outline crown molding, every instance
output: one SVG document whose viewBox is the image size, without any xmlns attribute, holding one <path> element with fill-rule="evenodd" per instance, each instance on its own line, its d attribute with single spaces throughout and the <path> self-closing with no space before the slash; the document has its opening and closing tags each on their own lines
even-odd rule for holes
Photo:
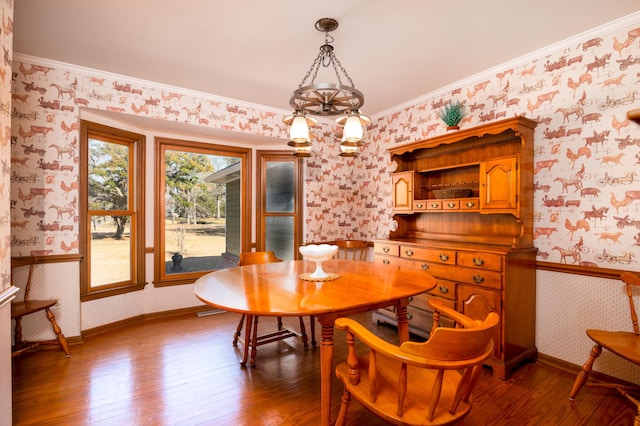
<svg viewBox="0 0 640 426">
<path fill-rule="evenodd" d="M 232 104 L 246 108 L 250 108 L 283 115 L 288 115 L 290 111 L 265 105 L 256 104 L 245 101 L 220 96 L 204 92 L 197 91 L 133 77 L 67 63 L 45 58 L 38 57 L 24 54 L 14 51 L 13 60 L 30 64 L 37 64 L 49 67 L 55 69 L 62 69 L 80 74 L 116 81 L 124 81 L 134 85 L 179 93 L 208 101 Z"/>
<path fill-rule="evenodd" d="M 486 80 L 488 76 L 492 76 L 507 69 L 514 68 L 558 51 L 564 50 L 569 47 L 598 36 L 616 31 L 640 22 L 640 11 L 638 11 L 581 33 L 501 64 L 488 69 L 413 99 L 385 110 L 372 116 L 372 120 L 387 116 L 399 110 L 409 107 L 424 103 L 432 99 L 440 97 L 461 87 L 467 87 L 479 82 Z"/>
</svg>

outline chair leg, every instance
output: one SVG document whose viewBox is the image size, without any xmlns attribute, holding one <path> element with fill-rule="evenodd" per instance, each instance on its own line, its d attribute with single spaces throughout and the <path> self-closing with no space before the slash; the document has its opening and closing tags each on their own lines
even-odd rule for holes
<svg viewBox="0 0 640 426">
<path fill-rule="evenodd" d="M 253 325 L 253 317 L 252 315 L 243 315 L 241 321 L 245 319 L 246 316 L 246 320 L 245 333 L 243 348 L 243 358 L 240 363 L 242 366 L 246 366 L 247 361 L 249 356 L 249 347 L 251 343 L 251 333 Z"/>
<path fill-rule="evenodd" d="M 304 348 L 307 349 L 309 345 L 308 344 L 308 337 L 306 333 L 306 330 L 302 316 L 299 317 L 301 338 L 303 343 Z"/>
<path fill-rule="evenodd" d="M 283 328 L 283 326 L 282 317 L 278 316 L 277 319 L 277 330 L 282 330 Z"/>
<path fill-rule="evenodd" d="M 578 374 L 575 381 L 569 397 L 570 400 L 573 400 L 587 380 L 592 370 L 594 362 L 602 352 L 602 348 L 599 344 L 595 344 L 592 349 L 589 357 Z"/>
<path fill-rule="evenodd" d="M 46 315 L 52 326 L 54 332 L 60 345 L 66 356 L 66 357 L 70 357 L 70 350 L 67 342 L 65 337 L 62 333 L 60 328 L 57 323 L 54 315 L 48 307 L 45 311 L 46 311 Z"/>
<path fill-rule="evenodd" d="M 341 400 L 341 406 L 335 424 L 337 426 L 341 426 L 345 425 L 348 406 L 351 400 L 351 396 L 347 389 L 345 384 L 343 390 L 343 394 Z"/>
<path fill-rule="evenodd" d="M 233 346 L 237 346 L 238 340 L 240 338 L 242 330 L 246 315 L 243 314 L 240 319 L 236 332 L 233 339 L 232 344 Z"/>
<path fill-rule="evenodd" d="M 631 403 L 635 405 L 636 409 L 636 414 L 634 418 L 633 426 L 640 426 L 640 400 L 631 395 L 630 391 L 626 390 L 627 386 L 620 386 L 622 387 L 615 386 L 616 390 L 623 396 L 628 399 Z M 635 386 L 632 386 L 631 389 L 636 390 Z"/>
<path fill-rule="evenodd" d="M 18 350 L 22 349 L 23 345 L 22 334 L 22 330 L 21 319 L 22 318 L 19 317 L 15 318 L 14 340 L 15 349 Z"/>
<path fill-rule="evenodd" d="M 252 337 L 250 342 L 251 344 L 251 353 L 249 362 L 251 366 L 255 366 L 257 354 L 258 338 L 258 331 L 257 333 L 258 328 L 259 316 L 255 315 L 253 319 L 253 324 L 250 328 L 252 329 Z"/>
<path fill-rule="evenodd" d="M 315 316 L 310 316 L 311 343 L 313 347 L 315 347 L 317 343 L 315 336 Z"/>
</svg>

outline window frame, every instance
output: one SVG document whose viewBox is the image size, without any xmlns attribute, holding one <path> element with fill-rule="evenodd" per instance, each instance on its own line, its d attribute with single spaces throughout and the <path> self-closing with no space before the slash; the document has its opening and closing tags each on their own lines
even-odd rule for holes
<svg viewBox="0 0 640 426">
<path fill-rule="evenodd" d="M 290 151 L 285 151 L 257 150 L 257 172 L 258 180 L 257 184 L 256 205 L 257 226 L 256 229 L 257 241 L 256 245 L 258 250 L 265 250 L 266 244 L 265 238 L 267 217 L 293 217 L 294 225 L 294 246 L 293 251 L 295 260 L 303 258 L 298 251 L 298 247 L 303 244 L 304 192 L 304 162 L 302 158 L 292 156 Z M 292 162 L 294 165 L 294 174 L 295 178 L 294 187 L 295 194 L 294 211 L 291 213 L 271 213 L 267 212 L 266 203 L 266 163 L 271 161 L 278 162 Z"/>
<path fill-rule="evenodd" d="M 80 263 L 80 301 L 85 301 L 127 293 L 144 289 L 145 285 L 145 161 L 146 138 L 144 135 L 85 120 L 80 120 L 80 140 L 79 213 L 79 249 L 82 257 Z M 129 209 L 126 213 L 131 215 L 130 229 L 132 250 L 131 265 L 131 280 L 92 288 L 90 284 L 91 252 L 91 227 L 88 201 L 89 191 L 88 172 L 89 139 L 97 139 L 129 146 L 134 155 L 129 160 L 130 167 L 129 198 Z"/>
<path fill-rule="evenodd" d="M 166 217 L 164 174 L 165 150 L 185 151 L 209 155 L 234 156 L 240 158 L 241 168 L 241 194 L 240 198 L 241 208 L 240 219 L 241 251 L 247 251 L 251 244 L 251 158 L 252 149 L 235 146 L 230 146 L 204 142 L 193 141 L 155 136 L 155 166 L 156 174 L 154 194 L 155 198 L 154 245 L 154 275 L 153 286 L 161 287 L 194 283 L 196 279 L 208 273 L 213 272 L 213 270 L 183 273 L 178 273 L 167 275 L 165 271 L 164 249 L 165 245 L 164 226 L 164 221 L 159 219 Z"/>
</svg>

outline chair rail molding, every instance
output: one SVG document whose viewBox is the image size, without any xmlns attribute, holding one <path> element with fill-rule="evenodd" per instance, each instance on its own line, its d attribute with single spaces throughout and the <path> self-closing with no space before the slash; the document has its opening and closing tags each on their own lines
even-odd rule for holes
<svg viewBox="0 0 640 426">
<path fill-rule="evenodd" d="M 0 308 L 4 307 L 6 305 L 12 301 L 16 296 L 19 290 L 19 288 L 14 286 L 11 286 L 6 289 L 3 290 L 0 294 Z"/>
</svg>

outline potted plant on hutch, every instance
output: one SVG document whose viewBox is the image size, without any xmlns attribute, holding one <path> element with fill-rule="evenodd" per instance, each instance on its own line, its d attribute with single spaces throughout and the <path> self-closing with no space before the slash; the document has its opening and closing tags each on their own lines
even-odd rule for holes
<svg viewBox="0 0 640 426">
<path fill-rule="evenodd" d="M 447 131 L 456 130 L 460 130 L 458 125 L 463 118 L 466 114 L 466 109 L 464 104 L 457 100 L 451 102 L 438 112 L 439 117 L 447 124 Z"/>
</svg>

